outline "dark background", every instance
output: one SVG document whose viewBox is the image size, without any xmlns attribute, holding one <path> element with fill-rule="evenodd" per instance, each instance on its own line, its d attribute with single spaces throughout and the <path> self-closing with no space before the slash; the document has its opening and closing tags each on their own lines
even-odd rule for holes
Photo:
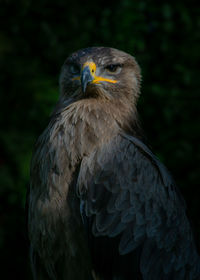
<svg viewBox="0 0 200 280">
<path fill-rule="evenodd" d="M 199 190 L 200 172 L 199 168 L 200 152 L 199 144 L 200 128 L 199 110 L 200 102 L 199 92 L 200 84 L 199 58 L 200 50 L 200 7 L 197 1 L 135 1 L 127 0 L 111 2 L 105 1 L 97 1 L 85 2 L 81 0 L 42 0 L 38 1 L 24 0 L 12 1 L 0 0 L 0 92 L 1 96 L 0 123 L 0 150 L 0 252 L 1 276 L 6 272 L 2 279 L 30 279 L 24 207 L 27 187 L 29 183 L 29 168 L 32 150 L 34 143 L 47 124 L 49 115 L 58 97 L 58 80 L 60 68 L 66 57 L 72 52 L 83 47 L 94 46 L 109 46 L 121 49 L 134 55 L 141 66 L 143 76 L 142 93 L 138 106 L 140 117 L 148 140 L 154 152 L 167 166 L 172 173 L 188 205 L 188 214 L 195 230 L 198 244 L 200 240 L 200 227 L 199 216 L 200 212 L 199 197 Z"/>
</svg>

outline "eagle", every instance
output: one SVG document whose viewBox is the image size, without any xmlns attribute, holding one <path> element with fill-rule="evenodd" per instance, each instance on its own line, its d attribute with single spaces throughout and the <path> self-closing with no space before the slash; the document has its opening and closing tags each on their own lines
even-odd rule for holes
<svg viewBox="0 0 200 280">
<path fill-rule="evenodd" d="M 90 47 L 71 54 L 65 61 L 61 71 L 60 80 L 60 97 L 51 116 L 49 124 L 37 141 L 31 163 L 30 188 L 27 196 L 28 206 L 28 226 L 30 245 L 31 266 L 34 280 L 175 280 L 191 280 L 200 279 L 200 261 L 189 220 L 187 219 L 185 203 L 176 186 L 172 177 L 166 168 L 146 145 L 138 119 L 137 108 L 137 101 L 140 94 L 141 74 L 140 68 L 133 56 L 117 49 L 105 47 Z"/>
</svg>

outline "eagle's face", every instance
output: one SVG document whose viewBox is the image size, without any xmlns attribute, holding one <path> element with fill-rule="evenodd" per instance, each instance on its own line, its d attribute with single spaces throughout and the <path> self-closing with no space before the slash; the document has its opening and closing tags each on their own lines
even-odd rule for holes
<svg viewBox="0 0 200 280">
<path fill-rule="evenodd" d="M 103 47 L 93 47 L 77 51 L 70 56 L 65 62 L 63 66 L 60 78 L 61 96 L 72 97 L 76 99 L 87 98 L 96 98 L 113 99 L 126 98 L 131 101 L 135 102 L 138 96 L 140 87 L 140 69 L 134 58 L 130 55 L 116 49 Z"/>
</svg>

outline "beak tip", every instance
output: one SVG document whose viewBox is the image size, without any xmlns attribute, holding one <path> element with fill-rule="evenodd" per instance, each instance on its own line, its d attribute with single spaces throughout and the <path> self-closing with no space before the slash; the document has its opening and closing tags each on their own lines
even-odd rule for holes
<svg viewBox="0 0 200 280">
<path fill-rule="evenodd" d="M 93 79 L 93 78 L 90 71 L 89 67 L 88 66 L 84 68 L 82 72 L 81 78 L 81 82 L 82 92 L 85 93 L 87 88 L 87 85 L 94 80 Z"/>
<path fill-rule="evenodd" d="M 82 92 L 85 93 L 87 85 L 86 84 L 82 84 Z"/>
</svg>

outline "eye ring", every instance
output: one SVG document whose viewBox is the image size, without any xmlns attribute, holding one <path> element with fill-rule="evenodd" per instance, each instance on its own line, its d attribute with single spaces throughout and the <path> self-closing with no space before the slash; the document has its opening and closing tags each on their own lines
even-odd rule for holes
<svg viewBox="0 0 200 280">
<path fill-rule="evenodd" d="M 105 67 L 105 68 L 108 72 L 112 73 L 116 73 L 115 74 L 120 72 L 121 70 L 122 65 L 120 64 L 110 64 Z"/>
<path fill-rule="evenodd" d="M 70 64 L 69 67 L 69 69 L 70 73 L 74 75 L 77 74 L 77 76 L 80 72 L 80 67 L 76 64 L 72 63 L 74 64 Z"/>
</svg>

